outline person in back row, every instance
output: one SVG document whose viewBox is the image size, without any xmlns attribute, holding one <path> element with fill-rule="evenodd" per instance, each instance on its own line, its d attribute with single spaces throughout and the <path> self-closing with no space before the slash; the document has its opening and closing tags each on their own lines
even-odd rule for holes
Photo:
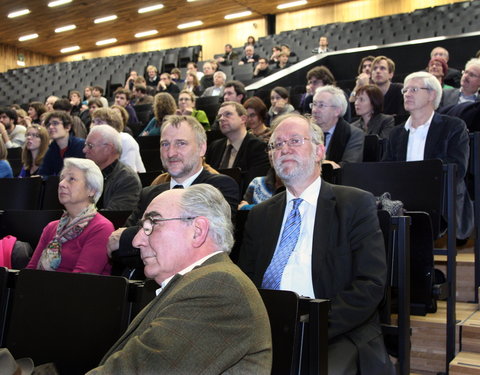
<svg viewBox="0 0 480 375">
<path fill-rule="evenodd" d="M 38 170 L 38 174 L 42 176 L 58 175 L 63 167 L 63 159 L 69 157 L 84 158 L 85 156 L 83 152 L 84 140 L 71 135 L 72 119 L 66 112 L 60 111 L 54 111 L 48 113 L 45 119 L 45 127 L 47 128 L 51 141 L 48 150 L 40 167 Z"/>
</svg>

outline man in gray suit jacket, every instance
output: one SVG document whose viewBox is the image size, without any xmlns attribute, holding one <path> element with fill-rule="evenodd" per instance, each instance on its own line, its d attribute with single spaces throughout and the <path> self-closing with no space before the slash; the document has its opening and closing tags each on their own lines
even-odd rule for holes
<svg viewBox="0 0 480 375">
<path fill-rule="evenodd" d="M 460 83 L 460 89 L 447 90 L 443 90 L 443 95 L 441 100 L 440 107 L 444 107 L 459 104 L 466 102 L 474 102 L 479 101 L 480 77 L 480 59 L 476 58 L 472 58 L 467 63 L 463 72 Z"/>
<path fill-rule="evenodd" d="M 361 162 L 363 159 L 363 152 L 365 133 L 358 128 L 348 123 L 342 118 L 346 112 L 348 104 L 343 91 L 335 86 L 327 85 L 317 89 L 311 105 L 313 121 L 320 127 L 324 134 L 325 140 L 326 153 L 324 163 L 329 163 L 335 168 L 340 168 L 344 163 L 351 162 Z"/>
<path fill-rule="evenodd" d="M 350 187 L 332 185 L 320 179 L 322 160 L 325 154 L 321 129 L 299 114 L 289 114 L 278 118 L 269 147 L 275 170 L 286 186 L 287 190 L 254 207 L 250 213 L 246 225 L 243 245 L 240 255 L 240 266 L 258 287 L 296 291 L 300 295 L 315 298 L 326 298 L 331 300 L 331 309 L 329 317 L 328 375 L 350 375 L 354 374 L 383 375 L 394 374 L 385 348 L 378 319 L 377 309 L 383 298 L 387 270 L 383 238 L 380 230 L 373 196 L 369 193 Z M 294 223 L 289 220 L 296 209 L 298 230 L 295 238 Z M 284 251 L 290 243 L 289 253 Z"/>
<path fill-rule="evenodd" d="M 116 342 L 102 360 L 99 367 L 89 372 L 90 375 L 109 374 L 242 374 L 270 374 L 272 361 L 270 325 L 265 307 L 255 286 L 229 259 L 228 254 L 233 244 L 233 231 L 230 215 L 230 207 L 219 191 L 210 185 L 200 184 L 184 189 L 175 189 L 164 192 L 153 200 L 144 214 L 140 229 L 134 239 L 134 245 L 140 249 L 146 275 L 156 281 L 162 287 L 157 292 L 157 297 L 139 313 L 122 337 Z"/>
</svg>

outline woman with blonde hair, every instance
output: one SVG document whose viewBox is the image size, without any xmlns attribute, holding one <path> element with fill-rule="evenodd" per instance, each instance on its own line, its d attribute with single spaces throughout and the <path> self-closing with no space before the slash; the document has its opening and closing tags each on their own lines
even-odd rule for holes
<svg viewBox="0 0 480 375">
<path fill-rule="evenodd" d="M 22 168 L 18 177 L 23 178 L 35 175 L 39 167 L 42 163 L 49 146 L 49 137 L 48 132 L 45 127 L 33 123 L 32 125 L 28 126 L 25 134 L 26 140 L 22 152 Z"/>
<path fill-rule="evenodd" d="M 163 120 L 165 116 L 175 114 L 177 110 L 177 106 L 174 97 L 168 93 L 157 93 L 154 98 L 153 108 L 154 112 L 154 119 L 153 117 L 139 136 L 147 136 L 160 135 L 160 128 L 162 124 Z"/>
<path fill-rule="evenodd" d="M 13 174 L 12 169 L 7 159 L 8 154 L 7 149 L 3 141 L 0 136 L 0 178 L 12 178 Z"/>
<path fill-rule="evenodd" d="M 192 92 L 196 97 L 200 96 L 201 92 L 201 87 L 197 76 L 196 73 L 192 72 L 187 72 L 185 83 L 183 89 Z"/>
</svg>

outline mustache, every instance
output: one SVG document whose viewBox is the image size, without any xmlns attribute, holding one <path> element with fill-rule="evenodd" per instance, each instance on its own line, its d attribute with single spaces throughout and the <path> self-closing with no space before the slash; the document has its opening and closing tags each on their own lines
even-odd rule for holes
<svg viewBox="0 0 480 375">
<path fill-rule="evenodd" d="M 165 161 L 170 162 L 174 162 L 183 161 L 183 159 L 182 158 L 174 157 L 170 157 Z"/>
</svg>

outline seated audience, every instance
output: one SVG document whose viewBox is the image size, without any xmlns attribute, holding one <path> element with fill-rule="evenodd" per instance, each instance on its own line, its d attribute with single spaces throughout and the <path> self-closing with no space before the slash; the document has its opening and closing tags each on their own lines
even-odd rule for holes
<svg viewBox="0 0 480 375">
<path fill-rule="evenodd" d="M 443 93 L 439 82 L 434 76 L 426 72 L 417 72 L 409 75 L 405 78 L 403 90 L 405 109 L 411 114 L 404 124 L 395 127 L 388 138 L 387 151 L 384 156 L 384 161 L 414 161 L 432 159 L 440 159 L 445 163 L 454 163 L 457 167 L 457 238 L 462 240 L 468 238 L 473 228 L 473 206 L 467 191 L 464 179 L 467 169 L 469 157 L 469 138 L 467 129 L 464 121 L 458 118 L 439 114 L 435 112 L 439 105 Z"/>
<path fill-rule="evenodd" d="M 97 368 L 90 371 L 87 375 L 114 374 L 152 373 L 177 374 L 217 374 L 224 373 L 270 375 L 272 362 L 271 330 L 266 309 L 256 288 L 231 260 L 228 255 L 233 245 L 233 231 L 229 206 L 218 190 L 204 183 L 183 189 L 173 189 L 160 194 L 148 206 L 141 222 L 141 226 L 133 241 L 133 245 L 139 248 L 143 259 L 145 274 L 160 286 L 156 298 L 140 313 L 125 333 L 105 355 Z"/>
<path fill-rule="evenodd" d="M 240 65 L 246 64 L 249 63 L 254 63 L 258 62 L 259 57 L 254 51 L 254 46 L 252 45 L 247 45 L 244 50 L 244 54 L 238 63 Z"/>
<path fill-rule="evenodd" d="M 45 127 L 35 124 L 33 124 L 27 128 L 25 136 L 26 136 L 26 141 L 22 150 L 22 168 L 18 177 L 22 178 L 25 177 L 29 177 L 37 174 L 39 167 L 42 163 L 45 155 L 49 146 L 49 136 Z"/>
<path fill-rule="evenodd" d="M 131 72 L 130 70 L 129 76 L 126 81 L 124 87 L 124 88 L 128 90 L 133 91 L 135 83 L 135 80 L 138 76 L 137 72 L 132 70 Z"/>
<path fill-rule="evenodd" d="M 71 116 L 72 122 L 72 134 L 79 138 L 85 139 L 87 134 L 87 130 L 84 124 L 80 118 L 76 116 Z M 53 110 L 58 111 L 63 111 L 70 115 L 72 107 L 68 99 L 57 99 L 53 105 Z"/>
<path fill-rule="evenodd" d="M 275 172 L 274 168 L 271 166 L 266 175 L 267 176 L 255 177 L 249 184 L 241 202 L 239 203 L 238 210 L 250 210 L 252 207 L 269 199 L 274 195 L 284 190 L 283 182 Z M 270 164 L 272 164 L 270 153 L 269 152 Z"/>
<path fill-rule="evenodd" d="M 383 105 L 383 95 L 380 89 L 374 85 L 366 85 L 359 88 L 356 94 L 355 107 L 356 114 L 361 117 L 351 124 L 363 130 L 367 134 L 373 134 L 377 135 L 381 138 L 388 138 L 388 135 L 395 125 L 393 115 L 386 115 L 382 113 Z"/>
<path fill-rule="evenodd" d="M 282 52 L 281 46 L 277 45 L 273 47 L 272 48 L 272 55 L 271 55 L 269 60 L 269 64 L 275 64 L 279 61 L 278 59 L 278 55 L 281 51 Z"/>
<path fill-rule="evenodd" d="M 128 118 L 128 122 L 125 123 L 125 127 L 130 125 L 133 126 L 137 125 L 139 121 L 136 114 L 135 110 L 130 102 L 131 98 L 131 91 L 120 87 L 114 92 L 115 104 L 123 107 L 127 111 L 129 116 Z"/>
<path fill-rule="evenodd" d="M 41 120 L 40 118 L 45 112 L 46 114 L 46 108 L 44 104 L 40 102 L 34 102 L 29 102 L 29 106 L 27 111 L 29 118 L 25 118 L 29 125 L 30 124 L 41 124 Z"/>
<path fill-rule="evenodd" d="M 313 123 L 319 126 L 323 132 L 325 141 L 325 150 L 323 163 L 329 163 L 336 169 L 349 162 L 359 162 L 363 161 L 364 132 L 358 128 L 346 122 L 343 118 L 348 105 L 344 92 L 339 88 L 332 86 L 324 86 L 317 89 L 311 104 L 312 110 L 312 119 Z"/>
<path fill-rule="evenodd" d="M 82 120 L 86 125 L 87 129 L 90 129 L 91 126 L 92 116 L 93 113 L 96 109 L 103 108 L 103 104 L 102 103 L 99 99 L 95 98 L 91 98 L 88 102 L 88 111 L 84 111 L 82 114 Z"/>
<path fill-rule="evenodd" d="M 109 107 L 108 100 L 103 96 L 104 90 L 102 87 L 98 86 L 93 86 L 92 89 L 92 97 L 95 98 L 99 99 L 102 102 L 103 106 L 103 107 L 107 108 Z"/>
<path fill-rule="evenodd" d="M 270 124 L 274 121 L 275 118 L 281 115 L 289 113 L 295 111 L 294 107 L 289 103 L 289 95 L 287 90 L 283 87 L 277 86 L 271 90 L 270 96 L 271 106 L 267 114 L 267 123 Z"/>
<path fill-rule="evenodd" d="M 180 91 L 179 87 L 173 82 L 169 73 L 162 73 L 160 76 L 160 80 L 157 86 L 157 91 L 159 92 L 163 92 L 168 93 L 174 95 L 179 93 Z"/>
<path fill-rule="evenodd" d="M 385 56 L 377 56 L 372 63 L 372 74 L 371 78 L 374 84 L 378 85 L 384 96 L 384 108 L 383 112 L 386 114 L 396 115 L 404 114 L 405 110 L 403 104 L 403 96 L 401 92 L 403 85 L 399 83 L 395 83 L 391 82 L 395 71 L 395 63 L 389 58 Z"/>
<path fill-rule="evenodd" d="M 78 138 L 71 134 L 72 124 L 72 119 L 70 115 L 62 111 L 54 111 L 47 114 L 45 118 L 45 126 L 48 131 L 51 141 L 42 163 L 37 173 L 42 176 L 58 175 L 61 171 L 63 167 L 64 158 L 73 157 L 80 158 L 84 158 L 83 148 L 84 146 L 84 139 Z"/>
<path fill-rule="evenodd" d="M 244 106 L 247 111 L 247 123 L 248 133 L 252 134 L 260 139 L 266 143 L 269 141 L 271 133 L 271 129 L 265 125 L 265 123 L 267 116 L 267 108 L 264 103 L 260 98 L 256 97 L 252 97 L 245 101 Z"/>
<path fill-rule="evenodd" d="M 360 87 L 374 83 L 371 79 L 371 69 L 372 63 L 375 58 L 374 56 L 367 56 L 362 58 L 359 65 L 358 70 L 358 75 L 356 78 L 356 83 L 354 88 L 351 93 L 349 98 L 349 102 L 354 103 L 356 94 Z"/>
<path fill-rule="evenodd" d="M 211 59 L 203 64 L 203 71 L 204 75 L 202 77 L 200 81 L 201 90 L 202 94 L 208 87 L 210 87 L 214 85 L 213 77 L 216 70 L 215 71 L 215 66 L 212 62 Z"/>
<path fill-rule="evenodd" d="M 57 100 L 61 99 L 60 98 L 56 96 L 52 95 L 46 99 L 45 105 L 47 112 L 51 112 L 54 110 L 53 106 Z"/>
<path fill-rule="evenodd" d="M 204 130 L 210 130 L 210 124 L 206 114 L 203 110 L 197 110 L 195 107 L 195 97 L 193 93 L 184 89 L 180 94 L 178 100 L 178 108 L 176 112 L 177 115 L 191 116 L 197 119 L 201 125 L 206 129 Z"/>
<path fill-rule="evenodd" d="M 287 190 L 252 208 L 246 224 L 239 263 L 241 268 L 259 288 L 294 291 L 299 295 L 311 298 L 326 298 L 331 300 L 331 306 L 328 316 L 328 374 L 343 375 L 349 374 L 390 375 L 395 373 L 386 350 L 378 317 L 378 307 L 384 298 L 387 273 L 384 240 L 379 226 L 374 197 L 370 193 L 354 188 L 329 184 L 321 179 L 321 163 L 325 153 L 321 129 L 299 114 L 288 114 L 277 119 L 269 146 L 275 170 L 286 186 Z M 337 96 L 347 103 L 341 90 L 335 88 L 338 92 Z M 320 92 L 316 93 L 314 103 L 318 103 Z"/>
<path fill-rule="evenodd" d="M 444 78 L 447 73 L 448 69 L 448 66 L 444 59 L 440 58 L 436 57 L 438 58 L 432 58 L 429 62 L 426 70 L 433 75 L 438 79 L 442 87 L 442 89 L 446 90 L 453 89 L 453 87 L 444 83 Z"/>
<path fill-rule="evenodd" d="M 122 144 L 119 132 L 111 126 L 106 124 L 102 125 L 95 125 L 90 131 L 85 143 L 84 151 L 86 158 L 92 160 L 100 168 L 105 182 L 102 196 L 97 204 L 97 207 L 104 210 L 117 210 L 132 211 L 137 205 L 142 186 L 138 174 L 126 164 L 119 160 L 122 153 Z"/>
<path fill-rule="evenodd" d="M 146 81 L 146 85 L 155 89 L 156 89 L 159 83 L 158 70 L 155 66 L 152 65 L 148 65 L 146 69 L 147 73 Z"/>
<path fill-rule="evenodd" d="M 292 63 L 288 61 L 289 59 L 289 55 L 285 52 L 283 51 L 279 53 L 277 57 L 278 61 L 277 61 L 275 69 L 278 70 L 280 70 L 288 67 L 292 65 Z"/>
<path fill-rule="evenodd" d="M 444 81 L 446 84 L 456 88 L 460 87 L 461 73 L 460 71 L 449 66 L 445 74 Z M 436 47 L 431 50 L 430 57 L 433 58 L 442 58 L 448 65 L 449 59 L 449 52 L 445 48 L 441 47 Z"/>
<path fill-rule="evenodd" d="M 82 104 L 81 95 L 79 91 L 73 90 L 69 92 L 69 98 L 71 106 L 70 115 L 73 116 L 80 116 L 80 115 L 82 111 Z"/>
<path fill-rule="evenodd" d="M 184 82 L 183 90 L 187 90 L 193 93 L 197 97 L 201 95 L 201 87 L 197 76 L 196 73 L 192 72 L 187 72 L 186 77 L 185 84 Z"/>
<path fill-rule="evenodd" d="M 174 98 L 170 94 L 166 93 L 157 93 L 154 98 L 154 102 L 153 106 L 154 116 L 147 125 L 139 136 L 160 135 L 160 128 L 165 116 L 172 115 L 176 113 L 177 107 Z"/>
<path fill-rule="evenodd" d="M 253 74 L 253 78 L 262 78 L 266 77 L 272 73 L 272 72 L 269 67 L 269 64 L 267 59 L 262 57 L 263 58 L 259 58 L 258 62 L 255 67 Z"/>
<path fill-rule="evenodd" d="M 325 36 L 321 36 L 319 39 L 319 45 L 318 47 L 313 49 L 312 52 L 314 54 L 318 54 L 323 53 L 330 52 L 330 50 L 328 47 L 328 38 Z"/>
<path fill-rule="evenodd" d="M 247 97 L 247 93 L 245 89 L 245 85 L 241 82 L 236 80 L 232 80 L 225 83 L 224 91 L 223 92 L 223 96 L 224 102 L 228 101 L 232 101 L 241 104 L 245 101 Z"/>
<path fill-rule="evenodd" d="M 26 268 L 50 271 L 81 273 L 91 273 L 105 275 L 110 275 L 111 267 L 109 263 L 106 247 L 110 235 L 114 230 L 112 223 L 96 211 L 95 205 L 102 193 L 104 183 L 102 173 L 96 164 L 90 160 L 73 158 L 65 158 L 65 165 L 61 171 L 58 192 L 58 198 L 61 204 L 65 207 L 65 211 L 61 218 L 48 224 L 43 231 L 42 235 L 30 261 Z"/>
<path fill-rule="evenodd" d="M 191 61 L 187 63 L 187 72 L 191 72 L 196 74 L 199 81 L 201 80 L 204 75 L 204 73 L 198 71 L 198 67 L 196 63 Z"/>
<path fill-rule="evenodd" d="M 137 141 L 129 134 L 124 132 L 124 123 L 120 115 L 114 110 L 110 108 L 100 108 L 93 113 L 91 130 L 94 126 L 105 124 L 110 126 L 120 133 L 121 143 L 121 152 L 120 161 L 131 168 L 134 172 L 144 172 L 146 171 L 141 157 Z"/>
<path fill-rule="evenodd" d="M 173 83 L 180 85 L 184 83 L 185 81 L 182 79 L 181 74 L 181 70 L 177 68 L 173 68 L 170 72 L 170 77 Z"/>
<path fill-rule="evenodd" d="M 127 126 L 129 118 L 129 115 L 125 108 L 122 106 L 114 104 L 115 105 L 110 106 L 110 110 L 111 109 L 115 112 L 121 117 L 123 129 L 123 132 L 127 133 L 133 136 L 132 130 Z"/>
<path fill-rule="evenodd" d="M 17 125 L 18 116 L 16 111 L 14 109 L 6 108 L 0 108 L 0 130 L 1 138 L 6 148 L 13 148 L 22 147 L 25 142 L 25 134 L 26 130 L 25 126 L 21 125 Z"/>
<path fill-rule="evenodd" d="M 7 149 L 4 144 L 3 140 L 0 139 L 0 178 L 13 178 L 13 172 L 11 167 L 10 164 L 7 159 L 8 153 Z"/>
<path fill-rule="evenodd" d="M 462 73 L 460 84 L 460 89 L 445 90 L 442 97 L 441 106 L 448 106 L 468 102 L 476 102 L 480 100 L 479 92 L 480 84 L 480 59 L 476 58 L 471 58 L 466 64 L 465 69 Z"/>
<path fill-rule="evenodd" d="M 201 96 L 203 97 L 214 96 L 223 96 L 224 87 L 226 79 L 226 75 L 223 71 L 218 71 L 213 74 L 213 81 L 214 85 L 207 88 L 205 90 Z"/>
<path fill-rule="evenodd" d="M 88 104 L 89 99 L 91 99 L 92 95 L 92 87 L 90 86 L 88 86 L 84 88 L 84 100 L 82 102 L 82 106 L 87 106 Z"/>
<path fill-rule="evenodd" d="M 256 41 L 254 37 L 252 36 L 248 36 L 247 41 L 244 45 L 244 47 L 249 46 L 249 45 L 255 47 Z"/>
<path fill-rule="evenodd" d="M 300 111 L 304 114 L 311 114 L 311 104 L 316 91 L 320 87 L 330 85 L 334 86 L 336 84 L 334 76 L 331 72 L 327 67 L 322 65 L 313 68 L 308 71 L 306 76 L 308 84 L 310 87 L 310 95 L 306 95 L 303 101 L 303 105 Z"/>
<path fill-rule="evenodd" d="M 28 115 L 27 112 L 21 108 L 14 108 L 12 105 L 12 109 L 13 109 L 16 111 L 17 115 L 17 124 L 24 126 L 26 129 L 30 123 L 29 121 L 28 123 L 26 117 L 27 119 Z"/>
<path fill-rule="evenodd" d="M 153 104 L 153 96 L 147 94 L 147 87 L 143 84 L 135 84 L 133 91 L 133 105 Z"/>
<path fill-rule="evenodd" d="M 232 45 L 230 44 L 226 44 L 224 48 L 225 48 L 225 52 L 224 55 L 217 58 L 217 62 L 223 65 L 232 65 L 233 60 L 238 60 L 238 55 L 233 49 Z"/>
</svg>

